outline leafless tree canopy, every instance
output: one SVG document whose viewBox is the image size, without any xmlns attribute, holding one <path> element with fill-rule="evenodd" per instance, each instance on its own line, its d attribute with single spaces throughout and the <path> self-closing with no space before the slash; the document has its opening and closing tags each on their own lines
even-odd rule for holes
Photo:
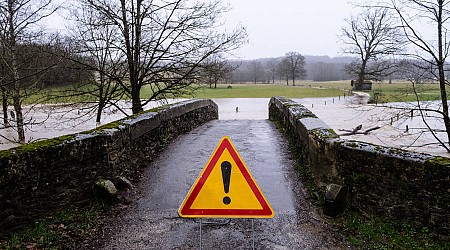
<svg viewBox="0 0 450 250">
<path fill-rule="evenodd" d="M 278 64 L 277 68 L 277 72 L 281 79 L 285 80 L 286 81 L 286 85 L 289 85 L 289 80 L 291 76 L 289 61 L 285 56 Z"/>
<path fill-rule="evenodd" d="M 286 84 L 289 85 L 289 79 L 291 79 L 294 86 L 295 86 L 295 80 L 298 79 L 305 79 L 306 75 L 305 64 L 305 58 L 300 53 L 296 52 L 290 52 L 286 53 L 282 60 L 278 63 L 277 70 L 278 75 L 283 79 L 286 80 Z"/>
<path fill-rule="evenodd" d="M 304 79 L 306 76 L 306 71 L 304 67 L 305 65 L 305 59 L 300 53 L 296 52 L 289 52 L 287 53 L 286 53 L 285 57 L 287 69 L 292 80 L 293 86 L 295 86 L 295 80 L 298 79 Z"/>
<path fill-rule="evenodd" d="M 268 77 L 269 81 L 268 82 L 276 83 L 275 82 L 275 80 L 277 72 L 277 67 L 278 63 L 279 63 L 277 59 L 272 59 L 267 62 L 266 61 L 265 69 L 266 69 L 268 73 Z"/>
<path fill-rule="evenodd" d="M 14 114 L 18 136 L 18 142 L 25 143 L 24 116 L 22 109 L 22 102 L 26 96 L 24 89 L 26 86 L 30 87 L 30 82 L 29 75 L 24 74 L 23 65 L 20 64 L 19 48 L 29 44 L 37 43 L 41 34 L 41 30 L 39 27 L 40 21 L 54 12 L 51 6 L 51 0 L 38 0 L 34 1 L 26 0 L 0 0 L 0 49 L 2 76 L 1 80 L 4 117 L 5 126 L 8 126 L 7 109 L 5 106 L 11 92 L 13 102 Z M 35 75 L 35 72 L 30 73 Z"/>
<path fill-rule="evenodd" d="M 364 80 L 373 79 L 378 79 L 384 77 L 389 73 L 393 65 L 389 57 L 397 53 L 402 50 L 402 37 L 398 26 L 396 20 L 389 9 L 376 7 L 364 7 L 359 15 L 353 16 L 347 20 L 347 27 L 343 27 L 341 37 L 344 44 L 345 44 L 344 53 L 358 56 L 358 60 L 348 66 L 347 70 L 351 74 L 356 76 L 361 84 Z"/>
<path fill-rule="evenodd" d="M 208 84 L 211 89 L 214 84 L 214 88 L 217 88 L 217 83 L 222 80 L 227 80 L 230 76 L 231 72 L 237 67 L 230 64 L 227 60 L 222 58 L 218 54 L 217 56 L 211 57 L 206 60 L 201 67 L 201 73 L 202 71 L 204 81 Z"/>
<path fill-rule="evenodd" d="M 229 52 L 237 48 L 246 41 L 247 34 L 244 28 L 238 28 L 230 32 L 220 31 L 221 15 L 229 9 L 219 0 L 210 1 L 174 0 L 146 1 L 140 0 L 134 1 L 116 0 L 80 0 L 79 10 L 92 9 L 96 14 L 87 24 L 94 29 L 99 27 L 106 26 L 117 32 L 108 47 L 111 55 L 125 63 L 126 74 L 124 78 L 122 72 L 118 75 L 110 75 L 124 90 L 132 100 L 134 114 L 143 111 L 142 106 L 153 100 L 170 97 L 174 97 L 189 92 L 189 87 L 199 79 L 201 65 L 212 55 Z M 145 86 L 152 94 L 148 100 L 140 100 L 140 92 Z"/>
<path fill-rule="evenodd" d="M 385 8 L 394 11 L 399 18 L 404 35 L 409 42 L 413 46 L 413 50 L 407 53 L 407 56 L 422 63 L 416 64 L 418 68 L 427 69 L 428 75 L 433 75 L 439 82 L 440 89 L 441 109 L 426 110 L 422 108 L 419 96 L 417 94 L 417 105 L 422 118 L 428 129 L 439 143 L 450 153 L 450 124 L 447 88 L 449 83 L 446 77 L 446 72 L 448 67 L 447 61 L 450 51 L 450 35 L 448 27 L 450 16 L 450 1 L 444 0 L 430 0 L 426 1 L 412 0 L 390 0 L 385 3 Z M 425 118 L 424 112 L 431 112 L 435 113 L 441 117 L 445 126 L 445 130 L 448 140 L 445 142 L 438 137 Z M 422 34 L 421 29 L 425 23 L 430 26 L 428 27 L 434 30 L 432 37 L 428 37 Z M 413 86 L 418 83 L 417 80 L 423 78 L 416 75 L 412 80 Z M 418 72 L 422 74 L 423 70 Z"/>
<path fill-rule="evenodd" d="M 252 60 L 249 66 L 249 70 L 254 83 L 256 84 L 264 79 L 264 70 L 263 66 L 261 62 L 257 60 Z"/>
<path fill-rule="evenodd" d="M 343 29 L 343 40 L 348 46 L 344 52 L 361 56 L 359 60 L 348 68 L 358 73 L 359 82 L 371 76 L 378 76 L 379 73 L 391 68 L 392 62 L 382 57 L 394 55 L 401 50 L 401 55 L 397 59 L 395 73 L 410 81 L 417 100 L 413 108 L 393 108 L 400 110 L 397 116 L 402 112 L 421 117 L 427 131 L 434 136 L 438 144 L 450 152 L 450 124 L 447 88 L 449 84 L 447 78 L 449 66 L 447 61 L 450 51 L 450 34 L 448 28 L 448 24 L 450 16 L 450 1 L 446 0 L 380 0 L 366 2 L 362 15 L 347 21 L 349 27 Z M 440 105 L 431 105 L 425 101 L 420 93 L 423 88 L 424 83 L 438 81 L 440 90 Z M 429 121 L 443 121 L 446 130 L 435 129 Z M 443 140 L 437 133 L 446 133 L 447 140 Z"/>
<path fill-rule="evenodd" d="M 246 42 L 247 34 L 244 28 L 240 27 L 230 31 L 222 29 L 222 14 L 230 9 L 220 0 L 205 1 L 187 0 L 82 0 L 72 1 L 69 8 L 73 26 L 66 30 L 70 36 L 55 39 L 56 47 L 48 46 L 44 43 L 45 35 L 41 21 L 55 12 L 56 8 L 52 6 L 52 0 L 0 0 L 0 80 L 5 128 L 11 124 L 8 114 L 14 115 L 14 126 L 18 133 L 18 141 L 25 142 L 25 119 L 22 108 L 25 99 L 30 91 L 37 86 L 48 86 L 52 84 L 43 78 L 44 74 L 60 80 L 60 76 L 64 75 L 66 80 L 75 75 L 61 74 L 70 70 L 80 70 L 79 78 L 73 78 L 79 83 L 71 85 L 59 82 L 57 86 L 64 85 L 64 91 L 52 94 L 76 98 L 91 96 L 81 101 L 97 112 L 97 121 L 100 121 L 102 110 L 111 105 L 121 110 L 116 101 L 131 98 L 133 114 L 143 110 L 142 106 L 154 100 L 180 96 L 191 92 L 202 77 L 202 68 L 209 59 L 217 55 L 226 55 Z M 144 90 L 152 96 L 142 101 L 140 93 Z M 11 114 L 7 108 L 11 99 L 15 111 Z M 44 54 L 49 57 L 38 67 L 40 58 Z M 48 69 L 61 69 L 60 75 Z M 45 52 L 39 50 L 45 48 Z"/>
</svg>

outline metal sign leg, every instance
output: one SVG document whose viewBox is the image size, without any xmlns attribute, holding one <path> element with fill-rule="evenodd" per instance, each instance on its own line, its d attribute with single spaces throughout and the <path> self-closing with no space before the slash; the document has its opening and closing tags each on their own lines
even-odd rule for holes
<svg viewBox="0 0 450 250">
<path fill-rule="evenodd" d="M 252 249 L 254 250 L 255 249 L 255 245 L 254 232 L 254 219 L 251 219 L 252 225 Z"/>
<path fill-rule="evenodd" d="M 202 245 L 202 219 L 200 219 L 200 245 L 199 243 L 200 247 L 200 250 L 203 250 Z"/>
</svg>

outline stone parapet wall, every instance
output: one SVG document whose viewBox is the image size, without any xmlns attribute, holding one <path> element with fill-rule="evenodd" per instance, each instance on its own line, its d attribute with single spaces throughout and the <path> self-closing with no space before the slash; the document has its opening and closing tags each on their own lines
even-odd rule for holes
<svg viewBox="0 0 450 250">
<path fill-rule="evenodd" d="M 112 179 L 119 175 L 137 181 L 142 168 L 147 166 L 165 146 L 178 136 L 208 121 L 218 118 L 218 106 L 211 100 L 199 99 L 201 100 L 190 100 L 166 106 L 128 118 L 108 124 L 93 130 L 81 133 L 28 144 L 8 150 L 0 151 L 0 228 L 6 228 L 5 224 L 9 218 L 13 217 L 17 220 L 26 220 L 40 217 L 48 213 L 73 206 L 84 205 L 92 199 L 92 190 L 94 182 L 100 178 Z"/>
<path fill-rule="evenodd" d="M 366 214 L 385 217 L 408 223 L 418 227 L 428 227 L 441 235 L 450 236 L 450 159 L 446 158 L 412 152 L 361 142 L 342 139 L 327 125 L 319 119 L 305 107 L 289 99 L 282 97 L 273 97 L 269 104 L 269 118 L 280 123 L 294 140 L 296 146 L 299 150 L 301 163 L 308 167 L 316 187 L 324 189 L 328 184 L 339 184 L 348 188 L 348 207 Z"/>
</svg>

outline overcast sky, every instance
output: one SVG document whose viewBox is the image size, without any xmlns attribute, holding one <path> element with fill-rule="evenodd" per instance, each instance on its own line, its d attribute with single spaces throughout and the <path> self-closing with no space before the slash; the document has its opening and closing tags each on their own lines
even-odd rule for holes
<svg viewBox="0 0 450 250">
<path fill-rule="evenodd" d="M 326 55 L 333 57 L 342 55 L 340 42 L 338 36 L 345 24 L 344 19 L 349 17 L 354 9 L 348 0 L 223 0 L 224 3 L 229 3 L 232 9 L 224 16 L 227 29 L 232 29 L 239 25 L 246 27 L 249 35 L 249 43 L 243 46 L 235 55 L 241 59 L 252 59 L 283 56 L 286 53 L 292 51 L 298 52 L 304 55 Z M 62 29 L 62 17 L 55 16 L 49 19 L 48 25 L 53 28 Z M 69 0 L 54 0 L 56 3 L 69 2 Z"/>
<path fill-rule="evenodd" d="M 228 27 L 233 27 L 239 24 L 247 28 L 250 42 L 242 47 L 237 54 L 243 59 L 252 59 L 283 56 L 286 52 L 295 51 L 305 55 L 327 55 L 333 57 L 342 55 L 340 51 L 341 47 L 338 35 L 345 24 L 344 19 L 350 16 L 353 9 L 348 0 L 223 0 L 231 4 L 232 10 L 225 16 Z"/>
</svg>

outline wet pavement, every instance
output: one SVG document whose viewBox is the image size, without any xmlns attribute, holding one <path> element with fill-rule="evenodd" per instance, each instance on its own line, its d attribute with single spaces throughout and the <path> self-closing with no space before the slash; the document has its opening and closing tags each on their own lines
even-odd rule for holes
<svg viewBox="0 0 450 250">
<path fill-rule="evenodd" d="M 294 170 L 294 162 L 290 155 L 286 141 L 269 120 L 217 120 L 208 123 L 176 139 L 145 171 L 143 179 L 135 190 L 138 194 L 138 198 L 116 222 L 111 228 L 106 228 L 107 241 L 103 249 L 200 249 L 200 224 L 191 219 L 179 218 L 177 211 L 197 177 L 211 156 L 223 135 L 229 136 L 237 150 L 275 212 L 274 219 L 254 219 L 254 233 L 252 233 L 252 219 L 232 219 L 229 223 L 222 225 L 202 225 L 202 241 L 203 249 L 252 249 L 253 241 L 255 249 L 348 249 L 348 244 L 344 242 L 325 220 L 319 215 L 315 207 L 306 197 L 305 191 Z M 223 222 L 216 218 L 215 222 Z"/>
</svg>

